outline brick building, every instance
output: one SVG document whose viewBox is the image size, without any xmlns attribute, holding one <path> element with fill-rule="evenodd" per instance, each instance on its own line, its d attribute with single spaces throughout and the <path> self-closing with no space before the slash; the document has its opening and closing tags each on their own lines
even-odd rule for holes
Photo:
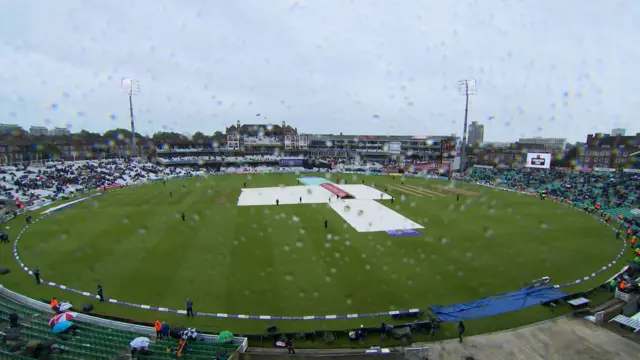
<svg viewBox="0 0 640 360">
<path fill-rule="evenodd" d="M 584 168 L 636 168 L 640 168 L 640 163 L 638 158 L 630 155 L 640 150 L 640 133 L 632 136 L 610 136 L 606 134 L 593 134 L 587 136 L 587 140 L 584 147 L 579 148 L 577 156 L 577 163 Z"/>
</svg>

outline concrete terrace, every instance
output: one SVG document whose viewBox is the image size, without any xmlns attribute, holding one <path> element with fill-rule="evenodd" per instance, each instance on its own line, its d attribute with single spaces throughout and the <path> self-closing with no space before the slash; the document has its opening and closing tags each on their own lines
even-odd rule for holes
<svg viewBox="0 0 640 360">
<path fill-rule="evenodd" d="M 640 345 L 604 328 L 590 323 L 580 318 L 563 317 L 555 320 L 506 331 L 468 337 L 461 344 L 456 340 L 446 340 L 412 345 L 412 347 L 427 346 L 429 350 L 428 360 L 574 360 L 603 360 L 614 359 L 618 360 L 639 359 Z M 400 349 L 392 349 L 392 353 L 388 355 L 364 356 L 364 349 L 296 349 L 297 355 L 294 357 L 308 359 L 322 357 L 330 357 L 336 359 L 368 359 L 375 358 L 388 360 L 405 359 Z M 291 358 L 286 349 L 250 348 L 247 353 L 241 354 L 240 358 L 246 360 L 252 359 L 271 360 Z"/>
<path fill-rule="evenodd" d="M 588 322 L 580 318 L 563 317 L 559 319 L 524 327 L 514 330 L 474 336 L 465 339 L 462 344 L 455 340 L 448 340 L 423 344 L 430 348 L 428 360 L 468 359 L 470 357 L 475 360 L 541 360 L 545 359 L 572 360 L 638 359 L 640 355 L 640 345 L 616 334 L 604 328 Z"/>
</svg>

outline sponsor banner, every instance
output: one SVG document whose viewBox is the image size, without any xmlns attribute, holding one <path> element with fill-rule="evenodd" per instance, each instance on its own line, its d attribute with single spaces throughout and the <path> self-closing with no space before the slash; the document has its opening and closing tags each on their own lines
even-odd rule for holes
<svg viewBox="0 0 640 360">
<path fill-rule="evenodd" d="M 449 171 L 450 165 L 449 163 L 433 162 L 425 162 L 421 163 L 417 163 L 413 165 L 416 171 L 425 170 L 430 170 L 441 169 L 444 171 Z"/>
<path fill-rule="evenodd" d="M 551 162 L 551 153 L 527 153 L 526 167 L 531 168 L 540 168 L 549 169 Z"/>
<path fill-rule="evenodd" d="M 42 215 L 44 215 L 61 210 L 65 208 L 73 205 L 80 202 L 93 198 L 93 197 L 101 195 L 101 193 L 98 193 L 73 201 L 50 208 L 42 212 Z"/>
<path fill-rule="evenodd" d="M 493 169 L 493 166 L 485 165 L 473 165 L 474 168 L 480 168 L 489 169 Z"/>
<path fill-rule="evenodd" d="M 626 173 L 633 173 L 640 174 L 640 169 L 623 169 L 623 172 Z"/>
<path fill-rule="evenodd" d="M 303 159 L 280 159 L 280 166 L 284 167 L 293 166 L 303 166 Z"/>
<path fill-rule="evenodd" d="M 400 229 L 398 230 L 387 230 L 386 233 L 393 237 L 416 236 L 421 234 L 416 230 L 412 229 Z"/>
<path fill-rule="evenodd" d="M 100 187 L 100 190 L 106 191 L 107 190 L 121 188 L 121 185 L 119 184 L 112 184 L 114 185 L 104 186 Z"/>
<path fill-rule="evenodd" d="M 387 175 L 392 176 L 402 176 L 405 174 L 397 173 L 387 173 Z"/>
<path fill-rule="evenodd" d="M 234 173 L 238 174 L 259 174 L 262 172 L 258 171 L 238 171 Z"/>
<path fill-rule="evenodd" d="M 593 168 L 593 171 L 596 172 L 615 172 L 616 170 L 617 169 L 609 168 Z"/>
</svg>

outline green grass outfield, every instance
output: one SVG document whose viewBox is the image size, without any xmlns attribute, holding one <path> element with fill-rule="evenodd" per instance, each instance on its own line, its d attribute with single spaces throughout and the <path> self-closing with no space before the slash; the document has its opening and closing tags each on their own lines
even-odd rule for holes
<svg viewBox="0 0 640 360">
<path fill-rule="evenodd" d="M 187 296 L 194 301 L 194 311 L 260 315 L 318 315 L 364 313 L 452 304 L 515 290 L 528 281 L 549 275 L 555 284 L 566 283 L 591 273 L 614 259 L 622 246 L 609 228 L 584 213 L 547 200 L 460 183 L 455 187 L 476 193 L 462 196 L 458 204 L 454 194 L 439 189 L 450 184 L 442 180 L 406 179 L 405 184 L 447 194 L 443 196 L 419 196 L 388 187 L 398 201 L 382 203 L 424 226 L 420 236 L 395 238 L 383 233 L 358 233 L 326 204 L 244 207 L 235 205 L 244 181 L 249 188 L 297 184 L 295 174 L 266 175 L 233 175 L 186 179 L 122 189 L 72 206 L 37 223 L 24 234 L 18 247 L 23 261 L 31 268 L 39 266 L 43 279 L 93 293 L 98 283 L 103 285 L 105 296 L 128 302 L 182 309 Z M 379 325 L 381 321 L 393 322 L 387 317 L 317 321 L 261 321 L 197 317 L 193 319 L 89 300 L 97 312 L 150 321 L 159 319 L 212 331 L 230 330 L 235 333 L 260 333 L 273 323 L 282 331 L 305 331 Z M 9 245 L 0 245 L 0 267 L 10 267 L 11 273 L 0 278 L 5 287 L 35 298 L 59 297 L 80 305 L 90 299 L 57 289 L 37 285 L 14 261 Z M 547 308 L 536 307 L 508 314 L 466 323 L 469 334 L 505 329 L 549 318 L 554 315 Z M 340 175 L 351 183 L 375 184 L 380 189 L 389 185 L 400 186 L 400 177 Z M 595 287 L 619 269 L 619 265 L 590 281 L 569 288 L 570 293 Z M 9 223 L 12 240 L 23 225 L 23 216 Z M 329 242 L 322 223 L 326 218 L 329 222 Z M 188 217 L 185 224 L 178 217 L 183 210 Z M 445 331 L 455 332 L 453 325 L 445 325 Z"/>
</svg>

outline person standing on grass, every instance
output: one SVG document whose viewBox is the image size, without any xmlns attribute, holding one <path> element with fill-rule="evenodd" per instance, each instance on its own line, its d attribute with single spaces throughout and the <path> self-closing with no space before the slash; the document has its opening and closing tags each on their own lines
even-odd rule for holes
<svg viewBox="0 0 640 360">
<path fill-rule="evenodd" d="M 172 192 L 170 192 L 170 198 L 172 198 Z"/>
<path fill-rule="evenodd" d="M 36 284 L 41 284 L 40 276 L 40 272 L 38 267 L 35 267 L 34 271 L 33 269 L 33 274 L 35 278 L 36 282 Z"/>
<path fill-rule="evenodd" d="M 25 215 L 25 218 L 26 224 L 32 224 L 31 220 L 31 216 L 29 215 Z"/>
<path fill-rule="evenodd" d="M 328 220 L 325 219 L 324 224 L 325 231 L 327 230 L 328 226 Z"/>
<path fill-rule="evenodd" d="M 302 203 L 302 197 L 300 197 L 299 200 L 300 203 Z"/>
<path fill-rule="evenodd" d="M 458 193 L 456 196 L 456 201 L 459 202 L 460 197 Z"/>
<path fill-rule="evenodd" d="M 188 298 L 187 297 L 186 304 L 187 317 L 190 317 L 188 316 L 194 317 L 192 306 L 193 306 L 193 302 Z"/>
<path fill-rule="evenodd" d="M 97 288 L 97 295 L 98 295 L 101 302 L 103 302 L 104 301 L 103 290 L 102 286 L 99 284 Z"/>
<path fill-rule="evenodd" d="M 295 352 L 293 340 L 291 339 L 287 339 L 286 344 L 286 346 L 288 350 L 288 354 L 296 354 Z"/>
<path fill-rule="evenodd" d="M 279 199 L 276 199 L 276 205 L 279 206 Z"/>
<path fill-rule="evenodd" d="M 463 340 L 463 338 L 462 337 L 465 330 L 465 326 L 463 322 L 461 321 L 459 321 L 458 324 L 458 328 L 459 342 L 462 342 Z"/>
<path fill-rule="evenodd" d="M 184 212 L 181 213 L 181 218 L 184 223 L 186 218 L 186 217 Z"/>
</svg>

